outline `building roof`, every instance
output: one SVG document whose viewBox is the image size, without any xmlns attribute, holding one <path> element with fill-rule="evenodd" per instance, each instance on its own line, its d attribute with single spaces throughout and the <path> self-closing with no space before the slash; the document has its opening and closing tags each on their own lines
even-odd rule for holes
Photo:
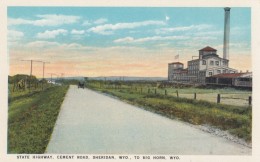
<svg viewBox="0 0 260 162">
<path fill-rule="evenodd" d="M 209 58 L 216 57 L 220 58 L 219 55 L 215 54 L 206 54 L 208 55 L 203 55 L 202 58 L 204 59 Z"/>
<path fill-rule="evenodd" d="M 240 77 L 246 73 L 225 73 L 223 74 L 219 74 L 211 76 L 211 77 L 216 78 L 236 78 Z"/>
<path fill-rule="evenodd" d="M 179 62 L 173 62 L 168 64 L 182 64 L 183 66 L 183 63 Z"/>
<path fill-rule="evenodd" d="M 209 46 L 206 46 L 206 47 L 199 50 L 200 51 L 217 51 L 217 50 Z"/>
<path fill-rule="evenodd" d="M 195 62 L 201 60 L 199 59 L 194 59 L 192 60 L 187 61 L 189 62 Z"/>
<path fill-rule="evenodd" d="M 239 77 L 243 78 L 252 78 L 252 72 L 247 72 L 245 73 Z"/>
</svg>

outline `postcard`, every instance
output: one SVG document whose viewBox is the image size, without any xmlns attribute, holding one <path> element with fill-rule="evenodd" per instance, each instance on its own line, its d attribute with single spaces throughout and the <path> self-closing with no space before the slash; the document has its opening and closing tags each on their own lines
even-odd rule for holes
<svg viewBox="0 0 260 162">
<path fill-rule="evenodd" d="M 259 31 L 257 17 L 260 3 L 256 1 L 240 3 L 221 2 L 212 4 L 204 1 L 196 3 L 187 1 L 175 3 L 169 1 L 145 3 L 135 2 L 117 3 L 113 1 L 92 3 L 83 1 L 71 2 L 3 2 L 2 9 L 4 23 L 0 29 L 7 34 L 1 42 L 1 87 L 2 91 L 1 96 L 1 123 L 2 137 L 0 161 L 35 161 L 39 160 L 56 161 L 140 161 L 148 160 L 157 161 L 259 161 L 257 115 L 258 93 L 257 88 L 258 72 L 257 55 L 259 38 L 255 38 Z"/>
</svg>

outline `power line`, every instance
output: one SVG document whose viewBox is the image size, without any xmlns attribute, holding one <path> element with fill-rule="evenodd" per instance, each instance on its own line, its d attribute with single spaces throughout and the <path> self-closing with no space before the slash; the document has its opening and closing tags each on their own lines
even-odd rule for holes
<svg viewBox="0 0 260 162">
<path fill-rule="evenodd" d="M 51 75 L 51 85 L 52 83 L 52 77 L 53 75 L 60 76 L 54 73 L 47 73 Z"/>
<path fill-rule="evenodd" d="M 44 79 L 45 67 L 45 63 L 49 63 L 51 62 L 46 62 L 42 61 L 43 65 L 43 73 L 42 84 L 42 88 L 43 90 Z"/>
<path fill-rule="evenodd" d="M 49 63 L 51 62 L 46 62 L 42 61 L 43 65 L 43 78 L 41 79 L 44 79 L 45 66 L 45 63 Z"/>
<path fill-rule="evenodd" d="M 30 69 L 30 73 L 29 86 L 29 92 L 31 88 L 31 86 L 32 72 L 32 68 L 33 62 L 41 62 L 43 61 L 35 60 L 20 60 L 23 61 L 30 61 L 31 63 Z"/>
<path fill-rule="evenodd" d="M 60 79 L 63 79 L 64 75 L 64 73 L 60 73 L 61 75 L 60 74 Z"/>
</svg>

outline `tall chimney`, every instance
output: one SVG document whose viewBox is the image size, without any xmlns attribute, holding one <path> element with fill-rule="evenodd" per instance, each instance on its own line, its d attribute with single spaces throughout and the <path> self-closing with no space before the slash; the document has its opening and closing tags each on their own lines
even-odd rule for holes
<svg viewBox="0 0 260 162">
<path fill-rule="evenodd" d="M 232 8 L 226 7 L 224 8 L 225 12 L 224 28 L 224 37 L 223 52 L 223 58 L 228 60 L 229 58 L 229 42 L 230 26 L 230 9 Z"/>
</svg>

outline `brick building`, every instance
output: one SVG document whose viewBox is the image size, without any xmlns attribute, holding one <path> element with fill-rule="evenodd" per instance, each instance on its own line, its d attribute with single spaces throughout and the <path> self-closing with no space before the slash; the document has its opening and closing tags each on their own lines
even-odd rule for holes
<svg viewBox="0 0 260 162">
<path fill-rule="evenodd" d="M 232 73 L 237 73 L 237 69 L 229 68 L 229 60 L 222 58 L 217 55 L 217 50 L 211 47 L 208 46 L 204 48 L 199 50 L 199 54 L 198 59 L 191 60 L 187 62 L 187 64 L 188 68 L 184 69 L 183 63 L 177 62 L 169 63 L 168 66 L 168 81 L 179 82 L 185 82 L 194 83 L 205 84 L 205 80 L 207 76 L 208 77 L 219 74 Z"/>
</svg>

